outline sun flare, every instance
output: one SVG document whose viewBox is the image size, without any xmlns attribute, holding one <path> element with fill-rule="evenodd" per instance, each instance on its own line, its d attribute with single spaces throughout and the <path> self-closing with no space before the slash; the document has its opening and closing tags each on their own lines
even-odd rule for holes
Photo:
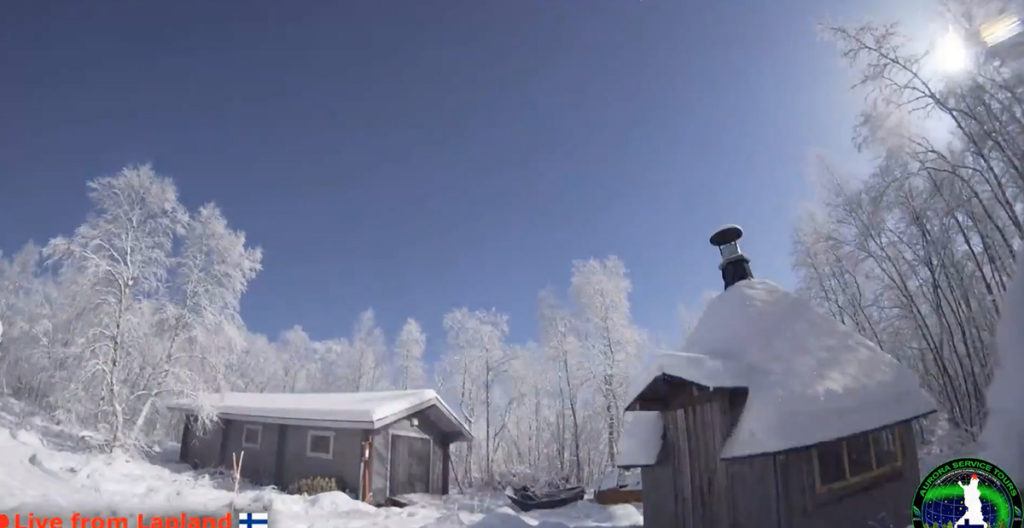
<svg viewBox="0 0 1024 528">
<path fill-rule="evenodd" d="M 960 35 L 951 28 L 949 31 L 938 40 L 932 54 L 936 65 L 939 69 L 945 73 L 957 73 L 967 68 L 969 61 L 969 57 L 966 45 Z"/>
</svg>

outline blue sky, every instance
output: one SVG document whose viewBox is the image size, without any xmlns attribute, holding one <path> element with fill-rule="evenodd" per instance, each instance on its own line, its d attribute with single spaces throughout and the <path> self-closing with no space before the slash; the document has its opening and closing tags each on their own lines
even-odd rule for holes
<svg viewBox="0 0 1024 528">
<path fill-rule="evenodd" d="M 815 33 L 815 21 L 898 16 L 908 3 L 819 1 L 507 0 L 285 2 L 261 0 L 181 2 L 17 2 L 6 6 L 0 25 L 0 245 L 4 252 L 72 230 L 86 215 L 85 181 L 130 163 L 152 162 L 159 173 L 173 177 L 187 206 L 215 200 L 232 224 L 264 249 L 264 269 L 243 299 L 243 315 L 251 329 L 272 335 L 299 323 L 316 339 L 347 334 L 358 311 L 372 306 L 390 335 L 408 315 L 423 321 L 435 353 L 441 341 L 441 315 L 456 306 L 495 307 L 510 313 L 513 341 L 534 337 L 536 292 L 546 286 L 566 288 L 572 259 L 616 254 L 625 261 L 633 277 L 636 322 L 673 344 L 679 340 L 677 304 L 696 304 L 703 292 L 720 290 L 716 251 L 706 243 L 711 230 L 728 221 L 744 225 L 755 274 L 791 286 L 790 233 L 801 203 L 809 199 L 808 159 L 817 150 L 849 163 L 854 157 L 849 140 L 857 100 L 837 53 Z"/>
</svg>

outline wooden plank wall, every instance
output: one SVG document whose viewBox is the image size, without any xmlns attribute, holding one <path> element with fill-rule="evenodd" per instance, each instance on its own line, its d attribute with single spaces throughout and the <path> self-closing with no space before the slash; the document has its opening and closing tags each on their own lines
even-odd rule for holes
<svg viewBox="0 0 1024 528">
<path fill-rule="evenodd" d="M 899 424 L 903 462 L 899 470 L 853 487 L 823 494 L 818 493 L 815 483 L 813 457 L 810 449 L 798 449 L 775 455 L 779 460 L 783 526 L 787 528 L 817 528 L 824 525 L 833 528 L 862 528 L 872 522 L 883 525 L 905 526 L 910 523 L 910 504 L 919 481 L 916 447 L 912 429 L 909 423 Z"/>
<path fill-rule="evenodd" d="M 732 418 L 727 391 L 693 391 L 677 409 L 662 412 L 666 427 L 666 443 L 663 449 L 663 457 L 656 466 L 645 468 L 643 475 L 645 486 L 645 524 L 650 527 L 722 527 L 731 525 L 733 508 L 730 504 L 729 476 L 726 465 L 718 457 L 731 428 Z M 672 492 L 671 508 L 675 513 L 671 516 L 653 511 L 664 508 L 665 492 Z M 655 517 L 648 521 L 646 515 L 650 508 Z M 649 499 L 648 489 L 657 494 Z M 764 512 L 754 518 L 762 521 Z M 646 507 L 651 502 L 651 508 Z"/>
<path fill-rule="evenodd" d="M 777 528 L 781 526 L 789 528 L 786 524 L 779 525 L 777 517 L 777 506 L 778 490 L 774 472 L 773 457 L 769 455 L 726 460 L 722 462 L 725 468 L 728 491 L 725 497 L 730 506 L 728 526 L 732 528 Z"/>
</svg>

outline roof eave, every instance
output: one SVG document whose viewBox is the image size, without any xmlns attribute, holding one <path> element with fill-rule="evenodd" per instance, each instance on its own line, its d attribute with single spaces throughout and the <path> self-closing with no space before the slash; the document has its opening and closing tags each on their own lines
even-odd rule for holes
<svg viewBox="0 0 1024 528">
<path fill-rule="evenodd" d="M 786 447 L 781 449 L 760 451 L 756 452 L 743 452 L 728 455 L 719 453 L 719 460 L 731 460 L 784 453 L 790 451 L 810 448 L 818 445 L 846 437 L 838 437 L 821 440 L 816 442 Z M 899 424 L 910 422 L 938 412 L 937 408 L 928 411 L 882 425 L 871 429 L 867 429 L 858 433 L 854 433 L 854 435 L 869 432 Z"/>
<path fill-rule="evenodd" d="M 424 409 L 435 406 L 443 413 L 458 430 L 457 437 L 454 441 L 471 441 L 474 437 L 467 425 L 455 416 L 451 409 L 439 398 L 435 396 L 418 404 L 410 406 L 390 415 L 369 421 L 337 420 L 314 418 L 291 418 L 250 414 L 214 411 L 218 417 L 231 419 L 244 420 L 262 423 L 278 423 L 288 425 L 295 425 L 329 427 L 348 429 L 373 430 L 383 428 Z M 197 407 L 192 404 L 178 402 L 168 404 L 167 409 L 184 412 L 197 412 Z"/>
</svg>

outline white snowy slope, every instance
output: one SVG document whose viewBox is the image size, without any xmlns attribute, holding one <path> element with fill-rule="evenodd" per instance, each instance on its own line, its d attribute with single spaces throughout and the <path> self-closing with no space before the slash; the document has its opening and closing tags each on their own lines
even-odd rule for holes
<svg viewBox="0 0 1024 528">
<path fill-rule="evenodd" d="M 70 526 L 70 513 L 75 512 L 91 515 L 113 515 L 127 517 L 132 527 L 138 514 L 179 516 L 182 512 L 222 516 L 233 507 L 238 511 L 269 511 L 274 525 L 280 527 L 311 528 L 517 528 L 529 527 L 560 528 L 602 526 L 620 528 L 642 526 L 642 516 L 635 507 L 627 505 L 603 506 L 587 501 L 554 510 L 525 514 L 514 512 L 503 497 L 489 495 L 437 497 L 421 496 L 410 497 L 414 504 L 406 508 L 376 508 L 354 500 L 339 491 L 308 497 L 288 495 L 269 488 L 259 488 L 243 485 L 238 496 L 233 495 L 230 479 L 222 472 L 196 472 L 183 465 L 166 461 L 176 459 L 176 450 L 172 447 L 160 463 L 121 456 L 95 454 L 83 450 L 90 437 L 53 426 L 16 401 L 0 396 L 0 511 L 8 515 L 31 513 L 64 517 L 64 526 Z"/>
<path fill-rule="evenodd" d="M 999 466 L 1010 475 L 1019 486 L 1024 485 L 1024 383 L 1020 380 L 1024 370 L 1024 259 L 1018 258 L 1020 262 L 1013 283 L 1007 292 L 1001 307 L 1001 317 L 996 338 L 997 361 L 993 378 L 987 393 L 987 402 L 989 413 L 981 438 L 982 456 Z"/>
<path fill-rule="evenodd" d="M 749 395 L 741 416 L 720 456 L 730 458 L 784 450 L 830 440 L 917 417 L 936 410 L 933 402 L 920 387 L 915 375 L 854 331 L 816 310 L 805 300 L 771 282 L 757 279 L 739 282 L 711 300 L 683 347 L 688 353 L 660 354 L 653 375 L 667 374 L 711 387 L 748 387 Z"/>
</svg>

